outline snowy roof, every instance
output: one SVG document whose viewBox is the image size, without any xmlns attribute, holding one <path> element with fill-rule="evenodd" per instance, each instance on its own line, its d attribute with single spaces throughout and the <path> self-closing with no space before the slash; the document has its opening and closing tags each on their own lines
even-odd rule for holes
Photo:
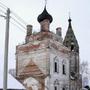
<svg viewBox="0 0 90 90">
<path fill-rule="evenodd" d="M 8 75 L 8 87 L 7 85 L 8 89 L 25 89 L 23 85 L 19 82 L 12 76 L 9 74 Z M 3 88 L 3 75 L 1 71 L 0 74 L 0 88 Z"/>
</svg>

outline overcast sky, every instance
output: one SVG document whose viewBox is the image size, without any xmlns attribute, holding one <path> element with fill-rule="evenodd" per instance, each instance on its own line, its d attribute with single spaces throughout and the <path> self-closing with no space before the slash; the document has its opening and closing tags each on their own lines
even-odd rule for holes
<svg viewBox="0 0 90 90">
<path fill-rule="evenodd" d="M 88 61 L 90 64 L 90 55 L 89 57 L 90 49 L 90 0 L 48 0 L 47 3 L 47 11 L 51 14 L 53 18 L 53 22 L 51 24 L 50 30 L 54 32 L 57 27 L 62 27 L 62 31 L 63 37 L 63 39 L 65 35 L 67 30 L 68 24 L 69 11 L 71 14 L 72 22 L 72 26 L 77 39 L 80 47 L 80 60 L 83 61 Z M 45 5 L 45 1 L 43 0 L 0 0 L 0 2 L 4 4 L 8 7 L 19 16 L 28 24 L 34 25 L 33 26 L 33 30 L 35 31 L 39 31 L 40 29 L 40 25 L 37 21 L 37 18 L 39 14 L 43 11 Z M 9 52 L 9 69 L 11 68 L 15 68 L 15 55 L 16 45 L 17 45 L 24 42 L 25 36 L 26 34 L 24 29 L 22 29 L 22 27 L 19 28 L 14 25 L 11 22 L 10 24 L 10 35 Z M 3 68 L 4 46 L 5 28 L 5 19 L 1 17 L 0 18 L 0 65 L 0 73 L 3 72 Z M 1 12 L 2 9 L 5 13 L 6 11 L 1 7 L 2 5 L 0 4 L 0 14 L 1 14 L 5 15 Z M 12 20 L 10 21 L 14 23 L 15 24 L 17 24 L 12 21 Z"/>
</svg>

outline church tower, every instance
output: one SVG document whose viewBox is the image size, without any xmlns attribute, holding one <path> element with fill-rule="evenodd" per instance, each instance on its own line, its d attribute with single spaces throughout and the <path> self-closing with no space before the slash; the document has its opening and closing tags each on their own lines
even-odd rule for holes
<svg viewBox="0 0 90 90">
<path fill-rule="evenodd" d="M 69 17 L 68 21 L 69 23 L 67 32 L 65 38 L 63 42 L 64 45 L 70 49 L 70 90 L 80 90 L 81 86 L 80 78 L 79 65 L 79 61 L 80 63 L 79 58 L 79 47 L 78 42 L 76 38 L 72 28 L 71 21 L 72 21 L 70 17 Z"/>
<path fill-rule="evenodd" d="M 27 33 L 25 39 L 25 43 L 20 45 L 17 45 L 16 48 L 16 78 L 25 86 L 26 90 L 80 90 L 80 87 L 75 85 L 80 82 L 79 81 L 79 47 L 76 38 L 72 29 L 71 23 L 71 19 L 69 17 L 69 24 L 67 33 L 64 41 L 63 42 L 62 35 L 62 31 L 61 27 L 56 28 L 56 34 L 51 31 L 50 28 L 50 24 L 52 23 L 53 19 L 51 15 L 47 12 L 46 6 L 45 5 L 43 12 L 39 15 L 37 19 L 40 24 L 40 31 L 36 33 L 33 33 L 33 26 L 31 25 L 27 25 Z M 77 89 L 74 89 L 75 88 Z"/>
<path fill-rule="evenodd" d="M 68 21 L 69 23 L 67 32 L 64 40 L 63 44 L 67 47 L 74 50 L 75 52 L 79 53 L 79 47 L 78 42 L 76 38 L 72 28 L 71 21 L 72 21 L 70 17 L 69 17 Z"/>
</svg>

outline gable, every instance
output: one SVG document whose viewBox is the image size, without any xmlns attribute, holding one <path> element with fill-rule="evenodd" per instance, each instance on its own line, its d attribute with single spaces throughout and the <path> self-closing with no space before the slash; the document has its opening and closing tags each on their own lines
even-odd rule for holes
<svg viewBox="0 0 90 90">
<path fill-rule="evenodd" d="M 21 75 L 32 76 L 38 77 L 36 76 L 40 77 L 38 76 L 44 76 L 44 75 L 37 65 L 34 63 L 35 62 L 31 60 L 24 68 L 22 72 L 21 71 Z"/>
</svg>

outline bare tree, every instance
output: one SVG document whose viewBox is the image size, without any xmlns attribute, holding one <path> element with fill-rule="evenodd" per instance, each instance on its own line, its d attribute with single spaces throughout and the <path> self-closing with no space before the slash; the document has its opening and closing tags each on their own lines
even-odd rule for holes
<svg viewBox="0 0 90 90">
<path fill-rule="evenodd" d="M 83 61 L 80 65 L 80 72 L 82 75 L 82 86 L 84 87 L 88 85 L 89 85 L 89 80 L 90 76 L 89 65 L 87 61 Z"/>
<path fill-rule="evenodd" d="M 89 74 L 89 69 L 88 62 L 87 61 L 83 61 L 80 65 L 80 73 L 83 74 Z"/>
</svg>

